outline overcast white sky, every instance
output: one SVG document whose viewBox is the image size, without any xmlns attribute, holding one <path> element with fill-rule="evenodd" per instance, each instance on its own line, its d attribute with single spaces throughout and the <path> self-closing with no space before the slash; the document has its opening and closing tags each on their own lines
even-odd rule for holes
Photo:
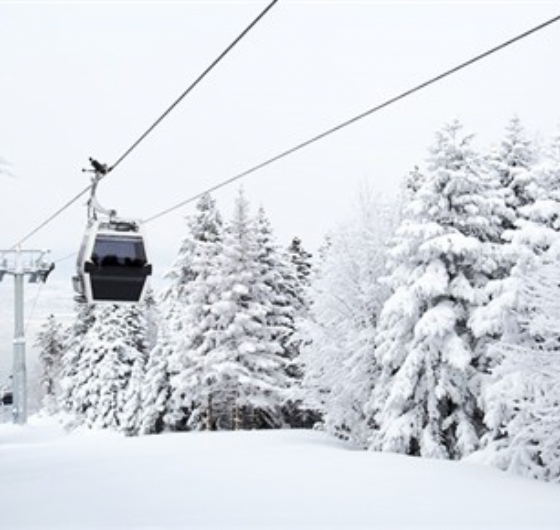
<svg viewBox="0 0 560 530">
<path fill-rule="evenodd" d="M 560 13 L 560 2 L 464 1 L 401 2 L 353 1 L 280 1 L 231 53 L 99 187 L 99 202 L 125 216 L 148 218 L 343 121 Z M 241 1 L 0 2 L 0 157 L 10 162 L 11 177 L 0 176 L 0 248 L 9 248 L 89 184 L 82 171 L 90 155 L 111 165 L 269 2 L 265 0 Z M 319 246 L 326 231 L 346 216 L 362 186 L 392 194 L 403 176 L 415 165 L 422 163 L 435 131 L 451 119 L 460 118 L 482 146 L 498 139 L 511 115 L 518 114 L 530 131 L 545 137 L 553 133 L 560 121 L 560 70 L 558 66 L 560 27 L 558 23 L 493 56 L 290 157 L 243 180 L 245 191 L 254 206 L 264 205 L 282 245 L 298 234 L 311 251 Z M 55 261 L 77 251 L 86 220 L 85 199 L 79 201 L 27 243 L 28 248 L 49 248 Z M 30 315 L 37 288 L 27 288 L 27 308 L 31 333 L 49 311 L 69 311 L 73 258 L 60 262 Z M 164 272 L 178 249 L 190 205 L 146 226 L 156 274 Z M 11 362 L 12 318 L 12 283 L 9 277 L 0 286 L 0 371 Z M 214 195 L 227 217 L 237 185 Z"/>
</svg>

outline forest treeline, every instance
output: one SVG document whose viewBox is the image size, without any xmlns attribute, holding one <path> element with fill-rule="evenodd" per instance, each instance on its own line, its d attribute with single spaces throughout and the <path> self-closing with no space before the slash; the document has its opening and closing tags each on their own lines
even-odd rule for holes
<svg viewBox="0 0 560 530">
<path fill-rule="evenodd" d="M 203 196 L 187 219 L 184 239 L 162 292 L 150 292 L 141 305 L 76 305 L 75 320 L 66 329 L 51 315 L 37 337 L 41 354 L 43 410 L 60 415 L 71 429 L 80 426 L 117 430 L 132 435 L 178 431 L 320 427 L 365 449 L 444 459 L 474 459 L 526 476 L 558 482 L 560 474 L 560 134 L 546 142 L 531 140 L 518 117 L 512 119 L 495 145 L 480 149 L 457 120 L 439 130 L 424 162 L 404 178 L 398 198 L 390 202 L 363 196 L 351 219 L 330 232 L 321 248 L 313 258 L 296 236 L 287 248 L 279 246 L 263 207 L 253 213 L 242 191 L 238 195 L 230 220 L 224 221 L 212 196 Z"/>
</svg>

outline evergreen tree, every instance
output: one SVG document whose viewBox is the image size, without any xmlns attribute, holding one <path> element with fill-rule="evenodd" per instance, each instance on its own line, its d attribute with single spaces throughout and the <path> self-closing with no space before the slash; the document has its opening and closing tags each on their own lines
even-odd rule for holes
<svg viewBox="0 0 560 530">
<path fill-rule="evenodd" d="M 187 242 L 182 246 L 190 249 L 187 263 L 181 268 L 189 274 L 183 274 L 176 287 L 181 292 L 181 296 L 175 296 L 175 316 L 169 320 L 173 323 L 172 336 L 167 338 L 170 355 L 169 363 L 170 377 L 170 400 L 169 411 L 166 416 L 169 427 L 176 430 L 210 428 L 212 411 L 211 396 L 207 389 L 209 381 L 206 377 L 207 354 L 214 348 L 213 330 L 215 318 L 211 309 L 219 297 L 215 284 L 215 277 L 222 250 L 222 220 L 214 200 L 209 196 L 203 196 L 197 205 L 197 212 L 188 222 Z"/>
<path fill-rule="evenodd" d="M 158 333 L 160 322 L 160 312 L 158 308 L 158 303 L 154 291 L 151 287 L 147 287 L 141 306 L 145 321 L 146 328 L 145 335 L 145 340 L 146 342 L 145 347 L 148 352 L 154 348 L 157 342 Z"/>
<path fill-rule="evenodd" d="M 531 192 L 534 178 L 533 173 L 537 158 L 536 149 L 528 139 L 519 117 L 513 117 L 506 128 L 504 136 L 498 147 L 487 158 L 487 170 L 490 176 L 498 182 L 499 193 L 503 201 L 503 207 L 499 214 L 500 223 L 495 225 L 499 228 L 492 240 L 501 248 L 498 266 L 484 289 L 484 293 L 479 302 L 479 307 L 473 310 L 469 324 L 478 340 L 480 351 L 487 351 L 504 339 L 509 340 L 519 331 L 515 313 L 516 293 L 519 287 L 517 276 L 515 271 L 523 251 L 516 238 L 523 208 L 532 201 Z M 486 356 L 485 368 L 488 372 L 493 369 L 500 360 L 495 350 L 493 355 Z"/>
<path fill-rule="evenodd" d="M 198 253 L 197 244 L 212 238 L 210 234 L 214 229 L 219 232 L 221 225 L 221 218 L 214 201 L 209 194 L 204 194 L 198 202 L 196 214 L 187 219 L 187 232 L 178 253 L 166 277 L 171 283 L 160 295 L 160 321 L 156 343 L 152 345 L 146 367 L 146 375 L 142 390 L 142 408 L 140 433 L 145 434 L 159 433 L 165 430 L 182 430 L 186 428 L 191 412 L 190 408 L 185 406 L 187 399 L 183 383 L 185 366 L 188 361 L 185 345 L 192 330 L 185 317 L 189 307 L 192 286 L 197 277 L 196 267 L 193 263 Z M 207 235 L 204 229 L 216 223 Z"/>
<path fill-rule="evenodd" d="M 371 353 L 378 317 L 382 306 L 388 294 L 387 288 L 378 281 L 385 271 L 386 244 L 394 228 L 394 205 L 375 203 L 366 197 L 362 197 L 361 209 L 353 219 L 332 232 L 330 241 L 312 284 L 310 314 L 303 326 L 303 336 L 307 338 L 303 351 L 305 366 L 305 388 L 310 396 L 312 408 L 322 411 L 326 428 L 336 435 L 364 445 L 366 437 L 364 407 L 374 384 L 373 360 Z"/>
<path fill-rule="evenodd" d="M 556 398 L 552 389 L 557 382 L 556 347 L 558 339 L 555 335 L 557 308 L 552 300 L 557 290 L 555 271 L 559 255 L 560 239 L 560 140 L 555 138 L 541 160 L 527 171 L 530 175 L 524 191 L 525 203 L 517 209 L 518 219 L 509 235 L 511 254 L 516 258 L 509 277 L 503 283 L 499 298 L 483 313 L 481 318 L 501 320 L 503 329 L 500 342 L 494 345 L 496 362 L 490 383 L 484 390 L 485 422 L 489 430 L 484 439 L 488 453 L 492 454 L 491 461 L 502 468 L 516 470 L 520 473 L 550 480 L 556 480 L 558 462 L 548 443 L 555 440 L 550 430 L 555 420 L 549 408 Z M 551 372 L 543 377 L 544 366 Z M 545 389 L 550 401 L 543 398 Z"/>
<path fill-rule="evenodd" d="M 129 435 L 137 435 L 141 431 L 143 416 L 143 402 L 144 382 L 146 373 L 147 355 L 146 351 L 140 351 L 129 361 L 132 363 L 123 398 L 122 412 L 121 412 L 119 429 Z"/>
<path fill-rule="evenodd" d="M 70 411 L 76 410 L 74 400 L 76 390 L 81 383 L 81 376 L 79 368 L 80 362 L 85 345 L 85 337 L 95 322 L 96 316 L 92 306 L 86 304 L 81 302 L 76 302 L 75 307 L 75 316 L 74 321 L 69 330 L 67 344 L 62 356 L 60 375 L 60 390 L 58 398 L 58 410 L 65 412 L 70 412 L 71 416 L 69 426 L 72 426 L 74 422 L 79 422 L 77 416 L 73 415 Z"/>
<path fill-rule="evenodd" d="M 544 157 L 531 169 L 530 178 L 525 190 L 526 203 L 518 209 L 518 218 L 516 224 L 516 230 L 511 234 L 510 238 L 520 254 L 524 254 L 530 258 L 534 255 L 538 256 L 547 252 L 557 241 L 560 228 L 560 136 L 557 136 L 545 152 Z"/>
<path fill-rule="evenodd" d="M 55 316 L 51 314 L 38 333 L 35 344 L 39 348 L 40 378 L 40 382 L 43 408 L 49 413 L 54 413 L 57 408 L 56 402 L 57 398 L 62 360 L 62 356 L 65 350 L 67 341 L 67 336 L 60 323 L 56 320 Z"/>
<path fill-rule="evenodd" d="M 206 394 L 207 410 L 202 414 L 211 428 L 225 429 L 276 427 L 282 424 L 281 408 L 288 383 L 286 375 L 286 361 L 282 356 L 283 350 L 279 340 L 282 328 L 270 322 L 274 293 L 263 277 L 263 269 L 259 257 L 260 251 L 255 223 L 249 216 L 249 205 L 241 192 L 236 201 L 233 217 L 226 231 L 218 268 L 211 282 L 219 293 L 211 307 L 212 331 L 205 334 L 205 341 L 212 341 L 212 346 L 205 355 L 206 364 L 202 388 Z"/>
<path fill-rule="evenodd" d="M 503 206 L 498 184 L 486 174 L 480 158 L 471 146 L 472 137 L 462 135 L 460 123 L 454 122 L 436 135 L 436 142 L 431 151 L 428 166 L 404 211 L 404 218 L 390 253 L 390 274 L 387 280 L 392 293 L 380 313 L 375 353 L 379 376 L 368 406 L 368 418 L 373 428 L 370 445 L 373 449 L 393 451 L 430 457 L 459 458 L 477 449 L 482 428 L 481 412 L 477 400 L 481 375 L 487 362 L 479 348 L 469 323 L 470 316 L 479 303 L 485 286 L 499 268 L 500 248 L 494 243 L 500 236 Z"/>
<path fill-rule="evenodd" d="M 68 358 L 76 363 L 76 370 L 67 374 L 65 401 L 65 409 L 72 414 L 77 422 L 93 428 L 108 428 L 135 433 L 136 427 L 132 425 L 132 403 L 134 399 L 127 391 L 133 367 L 145 353 L 145 328 L 141 313 L 133 306 L 108 304 L 93 306 L 94 321 L 91 327 L 73 347 L 73 353 Z M 125 405 L 128 409 L 126 417 L 126 426 L 123 422 Z"/>
<path fill-rule="evenodd" d="M 138 434 L 141 426 L 142 414 L 143 383 L 145 378 L 145 373 L 149 350 L 148 340 L 154 340 L 147 335 L 152 332 L 153 321 L 148 328 L 147 313 L 153 319 L 153 301 L 149 299 L 140 304 L 126 305 L 121 307 L 126 333 L 124 338 L 125 346 L 122 361 L 126 366 L 129 372 L 126 381 L 119 420 L 119 429 L 130 435 Z"/>
<path fill-rule="evenodd" d="M 509 223 L 504 227 L 511 229 L 516 219 L 516 211 L 531 201 L 528 191 L 532 182 L 531 171 L 537 161 L 537 150 L 528 138 L 520 119 L 516 116 L 511 119 L 506 128 L 505 134 L 497 149 L 489 158 L 490 168 L 497 172 L 500 183 L 503 190 L 506 203 L 515 214 L 508 219 Z"/>
<path fill-rule="evenodd" d="M 145 376 L 141 388 L 141 412 L 139 420 L 139 434 L 155 434 L 160 433 L 168 428 L 170 408 L 171 385 L 170 380 L 169 359 L 173 351 L 173 344 L 172 335 L 169 330 L 169 321 L 162 321 L 157 343 L 149 353 L 145 371 Z"/>
<path fill-rule="evenodd" d="M 304 404 L 303 393 L 301 387 L 303 372 L 300 359 L 301 339 L 296 333 L 300 320 L 305 317 L 308 305 L 306 289 L 308 287 L 310 264 L 304 260 L 312 256 L 303 250 L 300 239 L 295 238 L 287 252 L 283 252 L 276 243 L 270 223 L 263 209 L 259 208 L 256 220 L 256 229 L 257 243 L 259 250 L 258 259 L 261 269 L 261 278 L 269 289 L 271 306 L 266 320 L 272 332 L 271 338 L 279 343 L 282 349 L 280 355 L 286 362 L 286 370 L 288 393 L 283 408 L 284 422 L 293 427 L 310 427 L 310 421 L 315 421 L 316 415 Z M 297 256 L 293 251 L 297 247 Z"/>
<path fill-rule="evenodd" d="M 291 261 L 295 267 L 299 281 L 301 285 L 308 285 L 310 281 L 310 277 L 312 269 L 312 254 L 308 252 L 303 248 L 301 239 L 298 237 L 294 237 L 291 242 L 288 248 L 288 253 Z"/>
<path fill-rule="evenodd" d="M 516 342 L 504 341 L 496 346 L 501 354 L 502 361 L 493 372 L 492 381 L 484 395 L 486 410 L 485 421 L 489 429 L 484 454 L 486 461 L 502 469 L 537 479 L 560 482 L 560 378 L 560 275 L 558 264 L 560 246 L 556 245 L 529 274 L 522 278 L 518 306 L 521 333 Z"/>
</svg>

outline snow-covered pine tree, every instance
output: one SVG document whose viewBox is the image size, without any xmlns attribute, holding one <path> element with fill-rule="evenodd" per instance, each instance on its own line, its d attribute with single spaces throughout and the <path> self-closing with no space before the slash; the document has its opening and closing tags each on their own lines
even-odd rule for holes
<svg viewBox="0 0 560 530">
<path fill-rule="evenodd" d="M 141 422 L 140 432 L 144 434 L 160 433 L 165 430 L 184 430 L 191 414 L 190 408 L 185 407 L 186 398 L 184 394 L 182 379 L 186 361 L 184 343 L 189 341 L 184 337 L 192 332 L 190 325 L 184 325 L 185 314 L 190 303 L 189 298 L 192 284 L 197 275 L 192 261 L 196 259 L 198 243 L 212 237 L 211 232 L 221 226 L 220 215 L 215 206 L 215 202 L 209 194 L 204 194 L 196 204 L 197 214 L 187 219 L 187 233 L 181 244 L 178 254 L 165 277 L 170 280 L 170 284 L 162 293 L 160 297 L 159 323 L 157 340 L 150 350 L 143 389 Z M 215 228 L 210 227 L 215 223 Z"/>
<path fill-rule="evenodd" d="M 485 287 L 485 297 L 471 315 L 469 324 L 477 338 L 486 338 L 480 341 L 480 346 L 487 350 L 506 337 L 512 338 L 517 332 L 517 320 L 514 313 L 518 280 L 514 272 L 523 250 L 513 240 L 517 231 L 522 209 L 531 202 L 531 190 L 534 178 L 533 173 L 537 158 L 537 150 L 528 139 L 524 128 L 519 118 L 514 116 L 508 124 L 503 138 L 498 147 L 493 149 L 486 158 L 488 173 L 499 183 L 500 193 L 504 203 L 504 208 L 501 213 L 501 229 L 495 242 L 501 246 L 501 255 L 499 268 Z M 499 360 L 498 355 L 492 355 L 487 360 L 486 370 L 491 370 Z"/>
<path fill-rule="evenodd" d="M 519 117 L 514 116 L 508 124 L 503 138 L 497 148 L 488 156 L 489 168 L 497 173 L 504 195 L 507 206 L 515 212 L 532 200 L 528 192 L 532 181 L 531 172 L 538 159 L 537 149 L 528 138 L 524 127 Z M 508 223 L 505 228 L 512 229 L 516 218 L 516 214 L 507 219 Z"/>
<path fill-rule="evenodd" d="M 501 253 L 499 268 L 494 272 L 492 280 L 485 286 L 485 298 L 473 312 L 469 324 L 479 341 L 479 349 L 487 351 L 502 340 L 512 341 L 518 332 L 518 326 L 515 307 L 519 285 L 516 269 L 523 254 L 532 254 L 531 250 L 523 248 L 518 237 L 522 212 L 534 200 L 535 177 L 534 173 L 538 158 L 537 149 L 528 138 L 520 119 L 514 116 L 506 127 L 504 136 L 497 148 L 493 149 L 486 158 L 488 172 L 499 184 L 500 194 L 504 201 L 504 207 L 501 213 L 501 229 L 495 242 L 501 246 Z M 488 372 L 500 361 L 499 356 L 494 349 L 494 355 L 487 356 L 485 368 Z"/>
<path fill-rule="evenodd" d="M 295 267 L 300 284 L 305 286 L 309 284 L 312 270 L 312 254 L 306 251 L 303 246 L 301 239 L 298 237 L 294 237 L 291 242 L 288 248 L 288 254 L 292 263 Z"/>
<path fill-rule="evenodd" d="M 503 360 L 493 372 L 492 383 L 487 387 L 484 397 L 486 408 L 485 420 L 489 428 L 486 447 L 482 453 L 483 460 L 504 470 L 530 477 L 560 483 L 560 362 L 560 269 L 558 265 L 560 258 L 560 245 L 555 245 L 539 262 L 538 266 L 522 278 L 518 301 L 520 335 L 516 343 L 504 341 L 496 346 Z"/>
<path fill-rule="evenodd" d="M 498 467 L 516 469 L 521 473 L 552 479 L 556 474 L 551 453 L 542 460 L 540 454 L 546 444 L 543 439 L 541 419 L 552 417 L 542 409 L 544 402 L 536 381 L 540 381 L 548 394 L 555 376 L 556 349 L 549 346 L 558 340 L 555 334 L 556 305 L 549 299 L 556 292 L 554 270 L 558 263 L 560 243 L 560 139 L 556 137 L 539 162 L 531 170 L 524 194 L 526 202 L 517 209 L 519 217 L 509 237 L 516 261 L 506 285 L 494 305 L 499 302 L 509 311 L 500 319 L 507 323 L 500 342 L 494 346 L 495 356 L 499 363 L 494 370 L 491 382 L 484 390 L 485 422 L 489 429 L 484 441 L 490 454 L 494 453 L 491 459 Z M 544 366 L 551 366 L 549 377 L 537 377 Z M 478 320 L 490 316 L 487 309 Z M 550 327 L 547 335 L 544 324 L 545 320 Z M 534 442 L 527 436 L 534 430 Z"/>
<path fill-rule="evenodd" d="M 152 287 L 148 286 L 144 297 L 141 306 L 145 321 L 146 326 L 145 339 L 146 343 L 145 347 L 148 352 L 154 348 L 157 342 L 160 319 L 160 312 L 156 295 Z"/>
<path fill-rule="evenodd" d="M 131 365 L 130 374 L 124 392 L 122 410 L 120 416 L 120 422 L 119 429 L 128 435 L 137 435 L 141 432 L 143 416 L 143 403 L 144 381 L 146 373 L 147 355 L 147 351 L 138 350 L 138 354 L 131 359 Z"/>
<path fill-rule="evenodd" d="M 175 430 L 186 421 L 185 414 L 180 411 L 179 405 L 172 403 L 173 390 L 171 384 L 171 379 L 181 369 L 175 366 L 173 375 L 170 360 L 175 353 L 176 337 L 181 336 L 182 328 L 179 316 L 183 313 L 186 304 L 187 286 L 195 277 L 191 264 L 193 257 L 194 241 L 195 235 L 192 230 L 195 220 L 187 219 L 188 232 L 170 269 L 165 276 L 171 283 L 164 289 L 159 297 L 159 309 L 157 319 L 157 335 L 154 337 L 152 319 L 148 315 L 148 340 L 150 345 L 144 380 L 142 387 L 142 410 L 139 421 L 140 425 L 139 430 L 140 434 L 155 434 L 167 430 Z M 214 205 L 210 195 L 203 195 L 196 206 L 201 213 L 206 203 Z M 148 299 L 148 309 L 151 301 Z"/>
<path fill-rule="evenodd" d="M 366 440 L 366 430 L 364 408 L 374 385 L 372 346 L 378 317 L 384 302 L 388 295 L 387 288 L 378 281 L 385 272 L 386 245 L 394 229 L 394 205 L 373 200 L 370 196 L 362 195 L 357 215 L 331 232 L 330 242 L 320 263 L 310 291 L 311 304 L 309 317 L 303 325 L 302 334 L 306 339 L 303 354 L 305 366 L 305 388 L 314 407 L 322 411 L 326 429 L 337 435 L 363 445 Z"/>
<path fill-rule="evenodd" d="M 518 208 L 518 218 L 516 224 L 516 230 L 510 235 L 513 244 L 517 246 L 521 254 L 525 253 L 529 259 L 534 255 L 538 256 L 547 252 L 558 240 L 560 228 L 560 136 L 558 134 L 547 148 L 539 162 L 533 167 L 525 189 L 526 202 Z"/>
<path fill-rule="evenodd" d="M 255 223 L 250 217 L 248 203 L 241 191 L 235 203 L 233 217 L 227 228 L 218 268 L 211 281 L 219 294 L 211 308 L 212 330 L 205 335 L 205 340 L 212 340 L 213 347 L 205 354 L 206 366 L 203 385 L 209 406 L 205 414 L 210 428 L 223 429 L 242 429 L 276 427 L 281 425 L 283 420 L 281 409 L 288 383 L 286 373 L 286 362 L 282 355 L 283 351 L 278 339 L 279 330 L 269 322 L 268 318 L 272 311 L 274 294 L 262 275 L 262 266 L 259 261 L 260 252 Z"/>
<path fill-rule="evenodd" d="M 127 335 L 124 340 L 126 346 L 123 350 L 122 362 L 130 367 L 122 399 L 122 405 L 119 420 L 119 429 L 129 435 L 136 435 L 140 432 L 143 410 L 143 388 L 149 351 L 149 341 L 154 339 L 148 335 L 153 332 L 153 320 L 148 323 L 147 316 L 154 318 L 153 300 L 149 299 L 138 305 L 127 305 L 120 307 Z"/>
<path fill-rule="evenodd" d="M 130 403 L 132 399 L 127 390 L 133 366 L 137 363 L 139 358 L 144 356 L 145 327 L 141 314 L 134 306 L 106 304 L 93 307 L 94 323 L 74 347 L 78 354 L 69 356 L 76 364 L 71 379 L 66 386 L 65 403 L 65 410 L 73 415 L 77 423 L 96 428 L 123 429 L 124 407 L 128 403 L 126 432 L 134 432 L 131 426 L 132 411 Z M 71 395 L 67 394 L 70 387 L 72 391 Z"/>
<path fill-rule="evenodd" d="M 67 345 L 68 337 L 66 332 L 57 320 L 55 316 L 51 314 L 37 334 L 35 345 L 39 348 L 40 380 L 42 403 L 43 410 L 50 414 L 56 412 L 57 408 L 57 397 L 59 390 L 59 385 L 60 373 L 62 366 L 62 357 Z"/>
<path fill-rule="evenodd" d="M 214 336 L 215 320 L 212 310 L 213 305 L 219 298 L 215 278 L 222 251 L 222 239 L 223 225 L 221 216 L 214 201 L 209 195 L 204 195 L 197 204 L 197 213 L 188 220 L 188 231 L 183 248 L 189 248 L 190 255 L 185 257 L 185 263 L 179 268 L 183 271 L 176 286 L 179 294 L 174 296 L 173 315 L 168 317 L 168 323 L 171 327 L 167 338 L 169 354 L 170 388 L 170 403 L 165 418 L 168 428 L 175 430 L 192 429 L 210 429 L 212 424 L 212 396 L 210 380 L 206 377 L 207 365 L 207 355 L 215 346 Z"/>
<path fill-rule="evenodd" d="M 141 409 L 138 433 L 143 434 L 158 434 L 169 428 L 170 403 L 171 389 L 169 363 L 169 359 L 173 352 L 173 336 L 169 327 L 173 321 L 172 315 L 165 313 L 171 320 L 161 320 L 156 346 L 149 352 L 145 370 L 145 374 L 141 388 Z"/>
<path fill-rule="evenodd" d="M 387 281 L 393 293 L 384 305 L 379 319 L 375 355 L 380 373 L 368 405 L 368 418 L 373 428 L 370 443 L 372 449 L 443 458 L 459 458 L 478 449 L 483 417 L 477 400 L 482 359 L 469 324 L 469 317 L 479 302 L 482 290 L 497 269 L 499 248 L 493 242 L 499 238 L 502 220 L 499 214 L 503 206 L 497 183 L 486 175 L 480 158 L 471 146 L 472 137 L 463 135 L 461 126 L 456 120 L 438 133 L 430 155 L 428 166 L 404 211 L 404 218 L 390 253 L 390 274 Z"/>
<path fill-rule="evenodd" d="M 301 339 L 296 333 L 299 321 L 306 316 L 308 303 L 306 290 L 309 283 L 310 255 L 304 251 L 299 239 L 295 238 L 287 251 L 282 251 L 276 242 L 271 225 L 262 206 L 257 213 L 256 222 L 257 243 L 259 250 L 258 260 L 261 267 L 261 276 L 271 295 L 271 307 L 266 321 L 272 332 L 272 339 L 278 342 L 282 349 L 281 355 L 286 361 L 286 374 L 289 388 L 283 407 L 284 422 L 292 427 L 307 427 L 316 421 L 317 415 L 304 404 L 301 386 L 303 374 L 300 357 Z"/>
<path fill-rule="evenodd" d="M 58 399 L 58 411 L 70 413 L 69 426 L 73 426 L 75 422 L 79 423 L 78 417 L 70 411 L 77 411 L 75 400 L 75 391 L 81 383 L 81 374 L 79 370 L 80 361 L 85 345 L 85 337 L 94 324 L 96 316 L 92 306 L 86 304 L 81 302 L 76 302 L 74 307 L 75 319 L 68 332 L 67 344 L 62 356 L 60 374 L 60 389 Z"/>
<path fill-rule="evenodd" d="M 535 189 L 535 177 L 534 173 L 538 160 L 538 150 L 528 138 L 520 119 L 514 116 L 507 125 L 504 136 L 498 147 L 493 149 L 486 158 L 487 170 L 499 183 L 500 191 L 505 207 L 501 213 L 501 226 L 496 243 L 500 244 L 502 249 L 501 255 L 500 270 L 494 274 L 494 278 L 486 287 L 486 301 L 472 314 L 471 325 L 477 337 L 487 336 L 487 348 L 507 336 L 509 341 L 516 332 L 517 326 L 514 310 L 518 282 L 514 271 L 524 250 L 515 239 L 518 231 L 523 209 L 534 201 Z M 490 370 L 498 360 L 494 357 L 488 367 Z"/>
<path fill-rule="evenodd" d="M 477 337 L 486 336 L 485 350 L 502 341 L 515 343 L 521 340 L 517 302 L 522 277 L 534 266 L 534 259 L 545 252 L 558 237 L 558 224 L 556 220 L 559 214 L 560 196 L 556 190 L 560 179 L 559 174 L 560 161 L 556 156 L 557 149 L 552 146 L 544 158 L 525 138 L 525 133 L 518 119 L 513 119 L 498 152 L 505 158 L 501 163 L 498 155 L 494 154 L 489 166 L 492 173 L 497 175 L 503 185 L 502 192 L 508 204 L 507 216 L 503 216 L 502 255 L 500 272 L 487 285 L 485 291 L 486 299 L 471 316 L 470 325 Z M 499 349 L 495 349 L 487 366 L 488 370 L 494 368 L 500 361 Z"/>
</svg>

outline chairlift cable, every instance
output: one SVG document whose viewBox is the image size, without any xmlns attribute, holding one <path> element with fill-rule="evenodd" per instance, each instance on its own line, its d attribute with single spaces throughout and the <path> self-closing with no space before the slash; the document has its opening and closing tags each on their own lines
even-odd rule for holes
<svg viewBox="0 0 560 530">
<path fill-rule="evenodd" d="M 276 155 L 253 167 L 223 181 L 210 188 L 191 197 L 144 220 L 145 224 L 161 217 L 196 200 L 205 194 L 213 192 L 245 177 L 297 152 L 379 111 L 408 97 L 488 57 L 560 20 L 560 14 L 480 54 L 393 97 L 323 132 Z"/>
<path fill-rule="evenodd" d="M 75 251 L 68 254 L 63 257 L 53 261 L 55 264 L 59 263 L 76 256 L 77 254 L 77 252 Z"/>
<path fill-rule="evenodd" d="M 171 212 L 196 200 L 204 194 L 213 192 L 243 178 L 333 134 L 353 124 L 450 76 L 502 50 L 559 21 L 560 15 L 558 15 L 446 71 L 419 84 L 380 104 L 353 117 L 295 146 L 280 153 L 253 167 L 223 181 L 181 202 L 146 219 L 145 223 L 155 220 Z M 108 172 L 116 167 L 169 113 L 229 50 L 251 29 L 278 0 L 274 0 L 236 40 L 220 56 L 204 74 L 200 76 L 148 130 L 110 168 Z M 65 210 L 91 189 L 91 185 L 83 190 L 26 236 L 13 245 L 12 249 L 22 244 L 57 217 Z"/>
<path fill-rule="evenodd" d="M 20 246 L 28 240 L 34 235 L 51 222 L 84 195 L 90 190 L 92 186 L 90 184 L 61 207 L 29 233 L 21 239 L 10 248 L 10 251 L 14 250 Z"/>
<path fill-rule="evenodd" d="M 268 12 L 279 0 L 273 0 L 241 33 L 199 76 L 172 104 L 124 153 L 113 165 L 108 168 L 107 173 L 109 173 L 115 169 L 168 115 L 211 71 L 243 38 Z"/>
<path fill-rule="evenodd" d="M 165 111 L 117 160 L 113 165 L 107 168 L 102 177 L 104 177 L 118 166 L 170 113 L 225 57 L 256 25 L 272 8 L 280 0 L 272 0 L 267 6 L 239 35 L 198 77 Z M 27 241 L 61 214 L 84 195 L 92 189 L 93 184 L 90 184 L 25 236 L 12 246 L 10 250 L 13 250 Z"/>
</svg>

